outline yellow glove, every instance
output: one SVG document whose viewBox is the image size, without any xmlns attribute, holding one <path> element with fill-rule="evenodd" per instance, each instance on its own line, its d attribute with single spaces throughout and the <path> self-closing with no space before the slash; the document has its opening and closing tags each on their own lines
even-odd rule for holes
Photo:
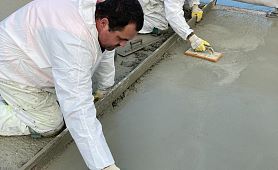
<svg viewBox="0 0 278 170">
<path fill-rule="evenodd" d="M 192 15 L 191 13 L 192 18 L 196 16 L 197 17 L 196 20 L 198 22 L 200 22 L 203 16 L 203 11 L 198 7 L 199 6 L 195 4 L 192 8 Z"/>
<path fill-rule="evenodd" d="M 106 90 L 96 90 L 94 94 L 93 93 L 94 98 L 94 102 L 95 102 L 103 98 L 104 98 L 105 94 L 106 95 L 108 91 Z"/>
<path fill-rule="evenodd" d="M 114 164 L 112 165 L 107 167 L 102 170 L 121 170 Z"/>
<path fill-rule="evenodd" d="M 198 37 L 194 34 L 189 38 L 190 44 L 191 42 L 191 47 L 196 51 L 201 52 L 206 50 L 206 47 L 210 47 L 210 44 L 206 41 Z"/>
</svg>

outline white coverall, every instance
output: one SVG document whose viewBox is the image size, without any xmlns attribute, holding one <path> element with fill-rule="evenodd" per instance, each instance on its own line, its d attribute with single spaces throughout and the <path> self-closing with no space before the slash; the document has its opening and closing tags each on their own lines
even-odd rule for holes
<svg viewBox="0 0 278 170">
<path fill-rule="evenodd" d="M 100 90 L 104 90 L 104 91 L 113 86 L 115 82 L 115 67 L 114 60 L 115 50 L 111 51 L 109 51 L 105 50 L 102 55 L 102 58 L 94 74 L 94 77 L 97 83 L 97 85 L 96 89 Z"/>
<path fill-rule="evenodd" d="M 18 10 L 0 23 L 0 93 L 4 101 L 0 101 L 0 135 L 18 134 L 28 134 L 27 126 L 39 133 L 48 132 L 60 127 L 64 117 L 65 122 L 87 165 L 91 169 L 98 170 L 115 163 L 104 137 L 101 124 L 96 117 L 96 111 L 92 97 L 92 81 L 91 77 L 97 68 L 102 62 L 102 55 L 98 39 L 98 33 L 96 28 L 95 17 L 96 0 L 35 0 Z M 56 94 L 48 90 L 55 87 Z M 59 103 L 59 106 L 56 101 L 56 95 Z"/>
<path fill-rule="evenodd" d="M 164 30 L 168 28 L 168 23 L 179 36 L 186 40 L 187 36 L 193 31 L 189 26 L 186 21 L 184 17 L 183 5 L 184 5 L 186 1 L 188 1 L 190 7 L 191 7 L 196 4 L 197 5 L 201 4 L 199 0 L 139 0 L 141 1 L 139 1 L 143 9 L 144 13 L 144 25 L 142 29 L 141 28 L 140 33 L 148 33 L 152 32 L 153 28 L 155 27 L 161 30 Z"/>
</svg>

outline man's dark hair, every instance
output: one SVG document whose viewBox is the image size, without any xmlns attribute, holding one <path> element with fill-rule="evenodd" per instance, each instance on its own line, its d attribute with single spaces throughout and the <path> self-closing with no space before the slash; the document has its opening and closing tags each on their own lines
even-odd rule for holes
<svg viewBox="0 0 278 170">
<path fill-rule="evenodd" d="M 95 18 L 98 19 L 107 18 L 109 22 L 109 27 L 110 31 L 120 31 L 127 25 L 131 23 L 136 25 L 136 31 L 140 31 L 143 26 L 144 18 L 144 14 L 141 6 L 138 0 L 106 0 L 103 2 L 97 3 L 96 8 Z"/>
</svg>

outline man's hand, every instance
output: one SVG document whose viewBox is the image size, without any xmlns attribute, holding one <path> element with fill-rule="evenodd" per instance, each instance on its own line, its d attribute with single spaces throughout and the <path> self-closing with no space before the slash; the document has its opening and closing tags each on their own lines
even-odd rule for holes
<svg viewBox="0 0 278 170">
<path fill-rule="evenodd" d="M 196 21 L 199 22 L 200 22 L 203 16 L 203 11 L 198 7 L 199 6 L 195 4 L 192 8 L 192 12 L 191 16 L 193 17 L 196 16 Z"/>
<path fill-rule="evenodd" d="M 114 164 L 112 165 L 111 165 L 103 169 L 104 170 L 121 170 Z"/>
<path fill-rule="evenodd" d="M 198 37 L 194 34 L 189 38 L 190 44 L 191 42 L 191 47 L 196 51 L 201 52 L 206 50 L 206 47 L 210 47 L 210 44 L 206 41 Z"/>
<path fill-rule="evenodd" d="M 95 102 L 102 99 L 102 97 L 103 99 L 106 94 L 107 94 L 108 90 L 96 90 L 94 94 L 93 93 L 94 98 L 94 102 Z"/>
</svg>

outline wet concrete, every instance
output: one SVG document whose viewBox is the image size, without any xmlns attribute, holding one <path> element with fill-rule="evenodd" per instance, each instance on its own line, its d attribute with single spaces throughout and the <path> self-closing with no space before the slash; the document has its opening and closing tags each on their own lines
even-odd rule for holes
<svg viewBox="0 0 278 170">
<path fill-rule="evenodd" d="M 44 138 L 35 140 L 30 137 L 31 136 L 10 137 L 4 137 L 0 136 L 0 150 L 1 148 L 0 157 L 0 169 L 18 169 L 22 166 L 47 144 L 53 138 Z"/>
<path fill-rule="evenodd" d="M 249 9 L 261 11 L 270 11 L 273 10 L 269 7 L 256 5 L 255 4 L 251 4 L 240 2 L 239 2 L 232 0 L 217 0 L 217 4 L 220 5 L 230 6 L 240 8 Z M 208 3 L 212 0 L 201 0 L 201 2 Z"/>
<path fill-rule="evenodd" d="M 161 39 L 161 40 L 147 46 L 142 49 L 127 56 L 123 57 L 119 55 L 117 55 L 115 62 L 116 73 L 115 78 L 115 84 L 116 84 L 122 80 L 125 77 L 133 70 L 154 51 L 163 43 L 173 34 L 173 31 L 170 30 L 159 36 Z M 146 38 L 146 40 L 147 40 L 153 37 L 152 35 L 142 35 L 144 36 L 139 35 L 135 38 L 142 38 L 142 39 Z M 156 37 L 155 37 L 153 38 L 158 38 Z"/>
<path fill-rule="evenodd" d="M 2 20 L 15 11 L 20 7 L 23 6 L 29 2 L 33 0 L 1 0 L 0 3 L 0 21 Z"/>
<path fill-rule="evenodd" d="M 216 9 L 207 16 L 205 21 L 198 25 L 196 29 L 196 34 L 210 42 L 214 47 L 216 51 L 224 52 L 224 57 L 217 63 L 211 63 L 207 61 L 185 56 L 182 54 L 186 49 L 183 41 L 179 41 L 175 47 L 170 52 L 171 56 L 163 61 L 144 77 L 144 81 L 136 85 L 136 91 L 130 94 L 119 103 L 112 113 L 104 115 L 101 120 L 106 138 L 118 165 L 124 170 L 140 170 L 144 169 L 161 170 L 236 170 L 260 170 L 264 169 L 275 170 L 278 166 L 278 150 L 277 146 L 278 138 L 278 77 L 278 50 L 277 46 L 278 32 L 278 19 L 269 19 L 255 13 L 247 13 L 240 10 Z M 52 161 L 45 169 L 86 169 L 75 145 L 73 143 L 67 151 Z"/>
</svg>

